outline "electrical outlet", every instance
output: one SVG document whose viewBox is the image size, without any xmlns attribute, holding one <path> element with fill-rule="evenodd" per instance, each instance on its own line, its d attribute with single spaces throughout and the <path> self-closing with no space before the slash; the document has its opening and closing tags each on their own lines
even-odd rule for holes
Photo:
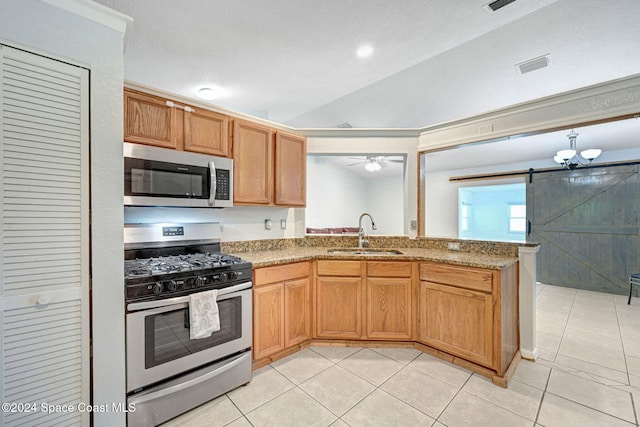
<svg viewBox="0 0 640 427">
<path fill-rule="evenodd" d="M 265 229 L 266 230 L 271 230 L 272 228 L 272 223 L 271 219 L 265 219 L 264 223 Z"/>
<path fill-rule="evenodd" d="M 411 220 L 410 223 L 410 229 L 415 231 L 416 229 L 417 231 L 417 221 L 415 220 Z"/>
<path fill-rule="evenodd" d="M 281 219 L 280 222 L 280 229 L 285 230 L 286 228 L 286 219 Z"/>
<path fill-rule="evenodd" d="M 448 245 L 448 249 L 451 250 L 459 251 L 460 249 L 460 243 L 456 242 L 449 242 Z"/>
</svg>

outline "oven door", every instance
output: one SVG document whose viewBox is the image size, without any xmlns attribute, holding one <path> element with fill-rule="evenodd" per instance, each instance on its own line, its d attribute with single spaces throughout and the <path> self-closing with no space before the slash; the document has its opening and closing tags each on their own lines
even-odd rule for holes
<svg viewBox="0 0 640 427">
<path fill-rule="evenodd" d="M 249 284 L 235 285 L 233 289 L 249 286 L 249 289 L 234 291 L 230 288 L 220 289 L 217 300 L 220 320 L 220 330 L 203 339 L 189 339 L 189 296 L 138 303 L 132 303 L 127 306 L 128 313 L 126 317 L 127 393 L 136 390 L 250 348 L 252 343 L 252 290 Z"/>
</svg>

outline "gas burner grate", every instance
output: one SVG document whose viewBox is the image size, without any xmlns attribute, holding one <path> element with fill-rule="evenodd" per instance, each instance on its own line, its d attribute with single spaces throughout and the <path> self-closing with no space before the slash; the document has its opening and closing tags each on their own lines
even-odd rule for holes
<svg viewBox="0 0 640 427">
<path fill-rule="evenodd" d="M 130 260 L 125 260 L 125 278 L 132 277 L 151 276 L 155 275 L 187 271 L 195 271 L 205 269 L 214 268 L 243 263 L 244 261 L 237 257 L 225 254 L 205 252 L 207 253 L 200 253 L 169 256 Z"/>
</svg>

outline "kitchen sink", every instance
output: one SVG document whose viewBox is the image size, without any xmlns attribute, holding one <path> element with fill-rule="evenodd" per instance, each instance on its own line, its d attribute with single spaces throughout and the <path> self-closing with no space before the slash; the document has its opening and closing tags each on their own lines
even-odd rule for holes
<svg viewBox="0 0 640 427">
<path fill-rule="evenodd" d="M 347 248 L 342 248 L 338 249 L 331 249 L 327 251 L 330 254 L 360 255 L 399 255 L 403 252 L 397 250 L 381 249 L 373 249 L 365 248 L 361 249 Z"/>
</svg>

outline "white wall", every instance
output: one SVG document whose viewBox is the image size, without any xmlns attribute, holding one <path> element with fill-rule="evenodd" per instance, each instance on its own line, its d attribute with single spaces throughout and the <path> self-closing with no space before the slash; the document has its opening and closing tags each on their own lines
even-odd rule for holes
<svg viewBox="0 0 640 427">
<path fill-rule="evenodd" d="M 84 66 L 90 69 L 91 102 L 91 208 L 92 286 L 93 310 L 92 314 L 93 374 L 93 399 L 95 404 L 125 402 L 124 306 L 122 268 L 123 264 L 122 241 L 122 196 L 123 192 L 122 133 L 123 38 L 127 21 L 116 15 L 103 13 L 93 8 L 93 2 L 83 0 L 51 1 L 28 0 L 12 1 L 2 0 L 0 18 L 0 40 L 6 44 Z M 94 413 L 94 426 L 125 426 L 125 413 Z M 72 5 L 77 11 L 85 12 L 89 19 L 56 7 L 51 4 Z M 101 25 L 94 21 L 101 20 Z"/>
<path fill-rule="evenodd" d="M 367 180 L 356 175 L 333 163 L 329 162 L 322 156 L 310 156 L 307 162 L 307 206 L 305 214 L 306 227 L 318 228 L 335 227 L 357 227 L 359 215 L 366 211 L 367 199 Z"/>
<path fill-rule="evenodd" d="M 404 192 L 399 190 L 403 188 L 403 176 L 396 177 L 374 178 L 367 180 L 366 212 L 370 212 L 376 221 L 377 231 L 370 231 L 369 234 L 380 235 L 404 235 L 404 213 L 402 208 L 404 204 Z"/>
<path fill-rule="evenodd" d="M 309 154 L 334 154 L 363 153 L 375 155 L 394 154 L 407 154 L 407 162 L 403 179 L 403 194 L 402 203 L 403 209 L 402 230 L 400 234 L 415 237 L 417 233 L 415 230 L 410 230 L 410 221 L 417 220 L 417 197 L 418 193 L 417 186 L 417 164 L 418 158 L 417 154 L 418 137 L 348 137 L 348 131 L 341 131 L 332 136 L 327 131 L 328 136 L 316 136 L 308 138 L 307 148 Z M 376 222 L 380 221 L 376 217 Z M 399 234 L 394 232 L 389 234 Z"/>
</svg>

